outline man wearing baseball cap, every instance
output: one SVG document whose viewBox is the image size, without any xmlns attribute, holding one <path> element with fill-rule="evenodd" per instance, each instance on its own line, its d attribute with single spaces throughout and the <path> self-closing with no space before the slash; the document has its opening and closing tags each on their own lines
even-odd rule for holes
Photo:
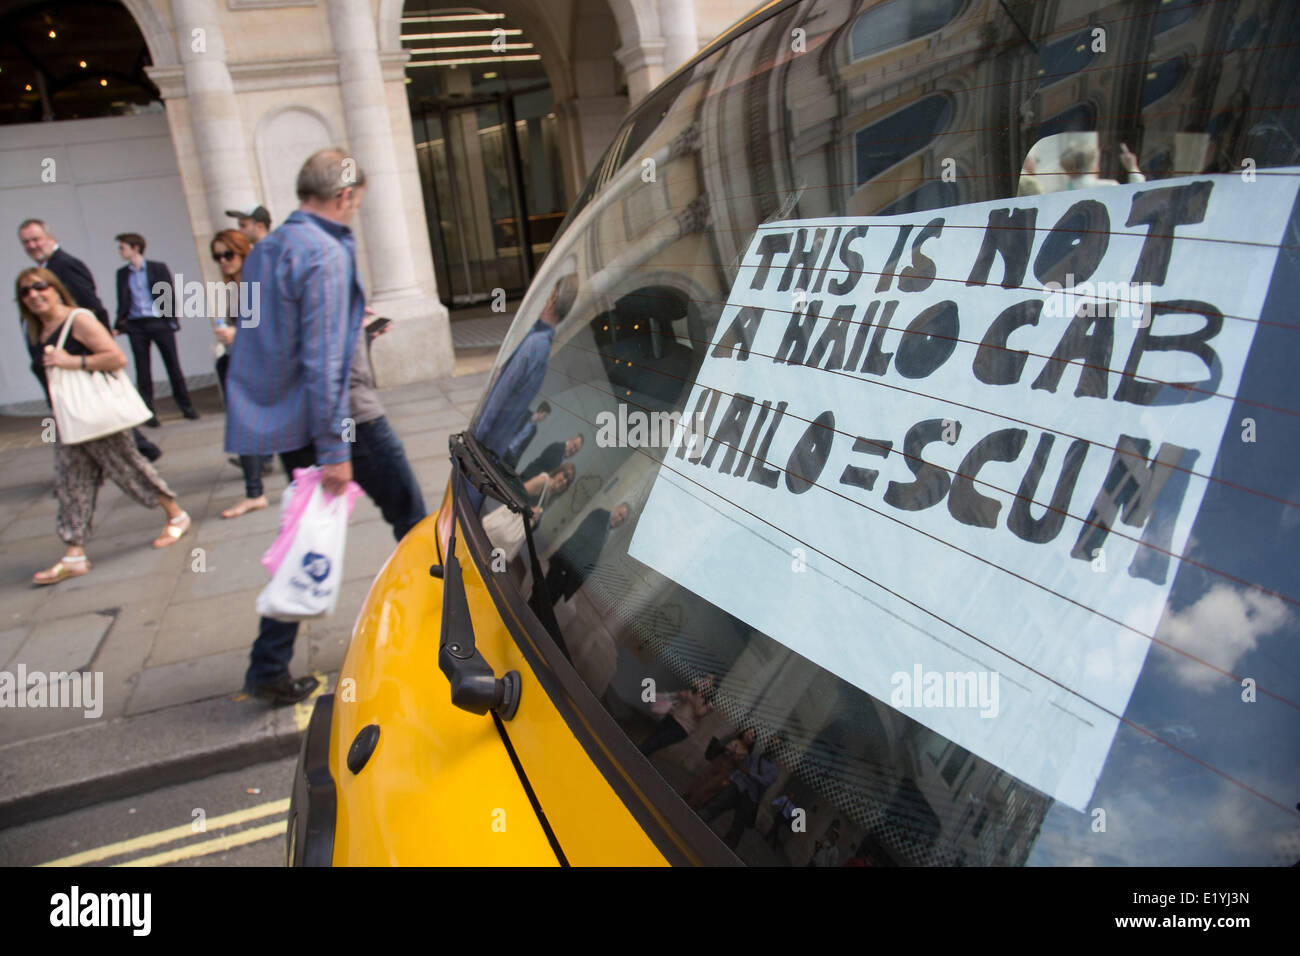
<svg viewBox="0 0 1300 956">
<path fill-rule="evenodd" d="M 271 228 L 271 218 L 267 209 L 260 205 L 249 212 L 234 210 L 227 210 L 226 214 L 237 219 L 239 231 L 254 245 L 268 234 Z"/>
</svg>

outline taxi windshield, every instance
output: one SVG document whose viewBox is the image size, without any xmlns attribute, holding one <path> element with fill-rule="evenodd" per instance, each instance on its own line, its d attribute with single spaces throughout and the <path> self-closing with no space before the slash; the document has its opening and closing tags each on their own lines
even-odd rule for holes
<svg viewBox="0 0 1300 956">
<path fill-rule="evenodd" d="M 742 860 L 759 865 L 1287 864 L 1300 857 L 1295 801 L 1300 790 L 1300 591 L 1293 540 L 1300 513 L 1300 417 L 1293 382 L 1300 341 L 1293 305 L 1300 283 L 1300 119 L 1290 101 L 1300 72 L 1300 10 L 1281 0 L 1155 3 L 806 0 L 781 6 L 671 78 L 621 128 L 540 268 L 500 354 L 472 432 L 522 479 L 549 602 L 573 668 L 657 772 Z M 535 588 L 519 517 L 487 502 L 478 515 L 515 588 Z"/>
</svg>

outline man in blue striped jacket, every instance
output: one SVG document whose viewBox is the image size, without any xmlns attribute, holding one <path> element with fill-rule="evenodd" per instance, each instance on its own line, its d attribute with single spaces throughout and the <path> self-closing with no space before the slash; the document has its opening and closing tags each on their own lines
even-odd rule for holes
<svg viewBox="0 0 1300 956">
<path fill-rule="evenodd" d="M 348 435 L 350 367 L 362 325 L 365 298 L 356 269 L 354 237 L 349 225 L 361 201 L 365 177 L 354 160 L 340 149 L 323 149 L 309 157 L 298 175 L 297 192 L 302 204 L 278 228 L 254 247 L 245 261 L 241 278 L 248 286 L 252 315 L 240 315 L 241 328 L 233 346 L 227 378 L 227 423 L 225 451 L 256 456 L 279 453 L 286 475 L 318 463 L 322 469 L 322 484 L 327 494 L 342 494 L 352 476 Z M 293 679 L 288 671 L 298 624 L 262 618 L 245 679 L 248 692 L 278 705 L 306 699 L 319 683 L 312 677 Z"/>
</svg>

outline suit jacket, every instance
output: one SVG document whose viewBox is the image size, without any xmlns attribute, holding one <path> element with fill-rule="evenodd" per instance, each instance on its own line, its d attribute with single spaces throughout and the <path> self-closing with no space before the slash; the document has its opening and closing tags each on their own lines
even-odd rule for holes
<svg viewBox="0 0 1300 956">
<path fill-rule="evenodd" d="M 526 467 L 520 474 L 521 480 L 526 481 L 540 473 L 546 472 L 548 473 L 560 467 L 564 460 L 565 442 L 561 441 L 549 445 L 534 459 Z"/>
<path fill-rule="evenodd" d="M 576 584 L 565 594 L 566 599 L 585 581 L 597 564 L 610 531 L 609 525 L 610 511 L 598 508 L 588 514 L 573 533 L 560 545 L 552 559 L 552 565 L 558 560 L 566 563 L 577 578 Z"/>
<path fill-rule="evenodd" d="M 54 273 L 67 288 L 78 306 L 89 308 L 106 327 L 110 327 L 108 313 L 98 296 L 93 277 L 84 262 L 72 256 L 59 247 L 45 264 L 45 268 Z"/>
<path fill-rule="evenodd" d="M 122 331 L 127 327 L 130 314 L 132 301 L 129 286 L 130 266 L 126 265 L 119 269 L 116 275 L 117 293 L 117 310 L 115 328 Z M 152 297 L 158 283 L 172 284 L 172 277 L 170 271 L 165 263 L 146 259 L 145 264 L 148 291 Z M 179 311 L 179 305 L 174 294 L 171 299 L 171 314 L 166 316 L 173 331 L 179 329 L 179 323 L 176 317 Z"/>
</svg>

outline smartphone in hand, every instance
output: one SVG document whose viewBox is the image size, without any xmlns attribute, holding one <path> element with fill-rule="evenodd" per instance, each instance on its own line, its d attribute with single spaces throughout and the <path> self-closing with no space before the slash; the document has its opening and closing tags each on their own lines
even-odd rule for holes
<svg viewBox="0 0 1300 956">
<path fill-rule="evenodd" d="M 373 341 L 377 336 L 383 333 L 388 326 L 392 324 L 392 320 L 385 317 L 380 317 L 364 326 L 369 341 Z"/>
</svg>

